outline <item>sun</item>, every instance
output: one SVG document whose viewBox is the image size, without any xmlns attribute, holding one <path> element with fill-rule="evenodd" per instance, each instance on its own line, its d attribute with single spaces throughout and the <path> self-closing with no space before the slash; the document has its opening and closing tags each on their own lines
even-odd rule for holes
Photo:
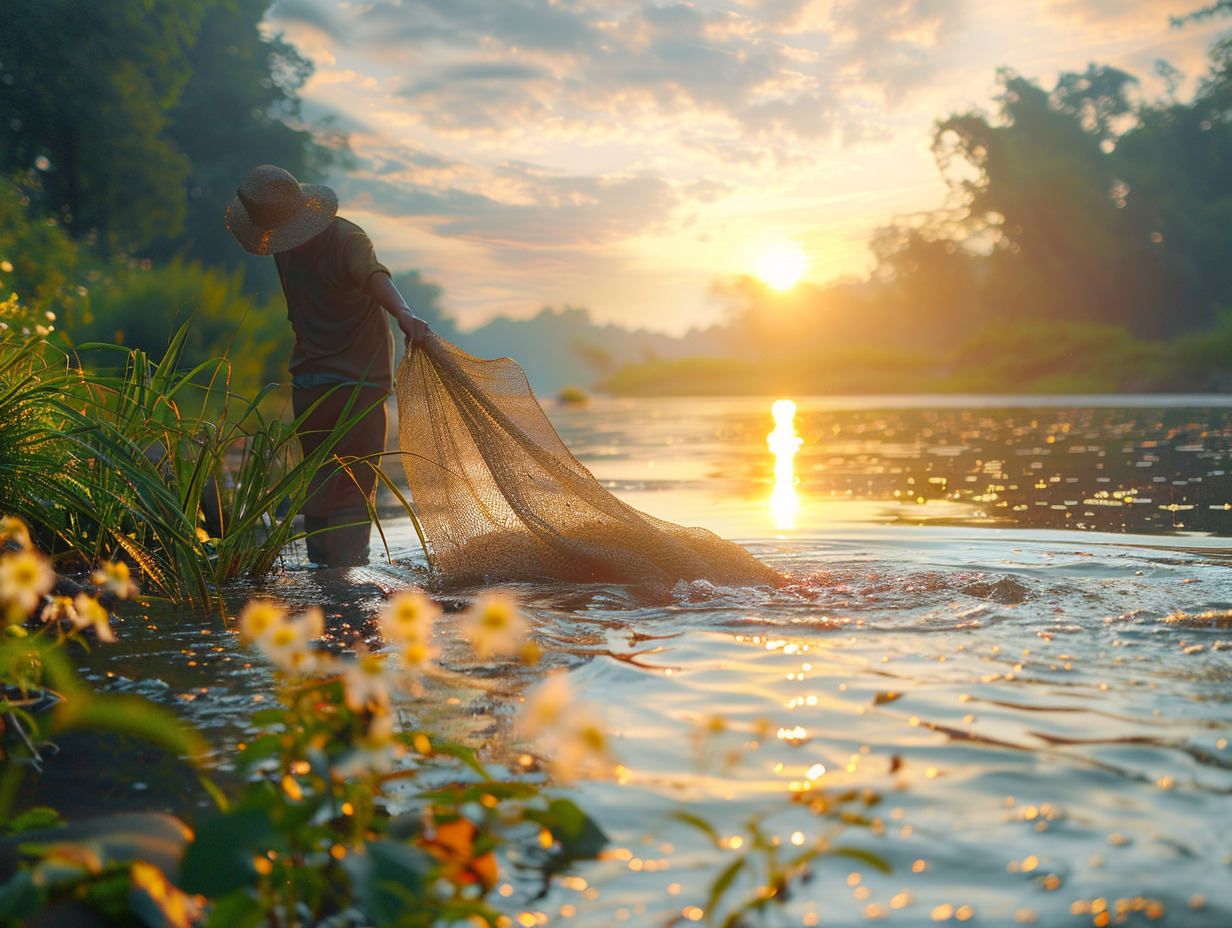
<svg viewBox="0 0 1232 928">
<path fill-rule="evenodd" d="M 808 260 L 801 249 L 797 247 L 786 247 L 767 252 L 756 263 L 756 275 L 775 290 L 786 290 L 798 283 L 808 266 Z"/>
</svg>

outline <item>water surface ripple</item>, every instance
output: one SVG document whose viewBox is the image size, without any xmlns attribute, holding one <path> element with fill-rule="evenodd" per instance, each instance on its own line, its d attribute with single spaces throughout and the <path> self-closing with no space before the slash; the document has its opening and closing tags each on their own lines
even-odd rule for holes
<svg viewBox="0 0 1232 928">
<path fill-rule="evenodd" d="M 792 576 L 781 590 L 727 590 L 703 584 L 678 587 L 670 603 L 648 606 L 619 588 L 528 586 L 516 589 L 546 655 L 535 672 L 476 663 L 447 621 L 442 630 L 445 664 L 486 684 L 481 688 L 436 686 L 404 710 L 479 743 L 496 763 L 515 762 L 512 719 L 522 694 L 546 668 L 566 667 L 581 698 L 598 705 L 615 738 L 620 776 L 569 788 L 612 839 L 612 853 L 539 896 L 536 882 L 511 881 L 512 903 L 555 924 L 664 925 L 705 901 L 711 880 L 747 846 L 750 820 L 780 841 L 783 856 L 823 834 L 884 859 L 889 875 L 852 857 L 823 857 L 766 920 L 772 925 L 971 922 L 977 924 L 1226 926 L 1232 923 L 1232 516 L 1231 410 L 1221 398 L 1198 405 L 1123 398 L 1095 403 L 987 400 L 946 405 L 801 400 L 794 428 L 801 439 L 786 509 L 765 439 L 772 426 L 768 401 L 612 401 L 552 415 L 565 441 L 608 487 L 641 510 L 734 538 Z M 221 626 L 172 627 L 169 616 L 156 633 L 127 621 L 128 652 L 97 658 L 96 676 L 162 699 L 214 733 L 220 764 L 243 734 L 242 715 L 267 693 L 268 671 Z M 388 591 L 426 580 L 410 526 L 392 519 L 386 526 L 394 563 L 346 573 L 292 568 L 258 586 L 297 605 L 326 601 L 337 642 L 371 633 L 370 618 Z M 682 810 L 707 820 L 727 839 L 745 835 L 744 848 L 718 847 L 671 815 Z M 841 825 L 831 801 L 850 790 L 865 824 Z M 456 610 L 474 593 L 463 589 L 443 597 Z M 731 899 L 756 888 L 737 880 Z M 236 587 L 237 602 L 259 587 Z"/>
</svg>

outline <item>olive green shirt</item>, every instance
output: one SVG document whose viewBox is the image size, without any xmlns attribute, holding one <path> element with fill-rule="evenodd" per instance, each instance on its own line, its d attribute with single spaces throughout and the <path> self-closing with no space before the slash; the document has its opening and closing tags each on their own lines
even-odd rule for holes
<svg viewBox="0 0 1232 928">
<path fill-rule="evenodd" d="M 371 274 L 390 272 L 376 257 L 371 241 L 360 227 L 339 216 L 322 232 L 300 247 L 274 255 L 295 337 L 289 366 L 295 387 L 310 387 L 333 383 L 363 383 L 390 389 L 392 382 L 394 344 L 385 310 L 364 291 Z"/>
</svg>

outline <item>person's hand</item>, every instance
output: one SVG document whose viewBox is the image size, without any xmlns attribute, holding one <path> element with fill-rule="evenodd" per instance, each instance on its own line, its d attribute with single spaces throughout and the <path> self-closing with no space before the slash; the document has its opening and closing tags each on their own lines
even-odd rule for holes
<svg viewBox="0 0 1232 928">
<path fill-rule="evenodd" d="M 418 348 L 424 345 L 429 330 L 425 321 L 414 316 L 410 312 L 399 315 L 399 326 L 405 335 L 407 346 Z"/>
</svg>

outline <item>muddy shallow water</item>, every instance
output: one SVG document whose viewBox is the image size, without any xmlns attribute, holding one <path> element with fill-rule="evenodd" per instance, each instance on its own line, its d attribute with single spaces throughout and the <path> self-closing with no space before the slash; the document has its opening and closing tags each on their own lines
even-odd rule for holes
<svg viewBox="0 0 1232 928">
<path fill-rule="evenodd" d="M 800 449 L 776 470 L 769 400 L 607 401 L 550 413 L 567 445 L 615 494 L 657 517 L 714 529 L 793 577 L 781 591 L 679 587 L 671 604 L 648 607 L 617 588 L 528 586 L 515 590 L 545 652 L 543 667 L 567 667 L 579 696 L 597 706 L 613 735 L 621 766 L 616 778 L 581 782 L 568 790 L 611 837 L 611 853 L 535 899 L 536 884 L 509 883 L 507 905 L 532 923 L 660 925 L 699 914 L 715 876 L 750 845 L 749 821 L 756 820 L 785 856 L 824 833 L 886 861 L 888 876 L 857 857 L 824 857 L 767 924 L 934 923 L 1080 925 L 1107 924 L 1232 925 L 1232 405 L 1220 398 L 1156 398 L 801 400 L 792 425 Z M 90 673 L 107 688 L 139 692 L 175 707 L 210 737 L 223 770 L 251 710 L 269 698 L 269 670 L 218 619 L 153 613 L 124 620 L 121 646 L 93 654 Z M 355 571 L 310 571 L 290 551 L 285 572 L 228 593 L 236 605 L 257 590 L 295 604 L 324 603 L 336 644 L 371 633 L 370 618 L 388 591 L 425 582 L 422 558 L 408 521 L 390 516 L 384 525 L 392 559 Z M 497 764 L 520 754 L 510 726 L 520 695 L 538 674 L 476 663 L 445 622 L 444 662 L 488 686 L 437 686 L 402 710 L 480 745 Z M 841 826 L 835 812 L 795 798 L 837 797 L 848 789 L 866 823 Z M 670 815 L 681 810 L 706 819 L 720 832 L 722 849 Z M 448 614 L 475 591 L 444 595 Z M 731 899 L 754 887 L 738 880 Z"/>
</svg>

